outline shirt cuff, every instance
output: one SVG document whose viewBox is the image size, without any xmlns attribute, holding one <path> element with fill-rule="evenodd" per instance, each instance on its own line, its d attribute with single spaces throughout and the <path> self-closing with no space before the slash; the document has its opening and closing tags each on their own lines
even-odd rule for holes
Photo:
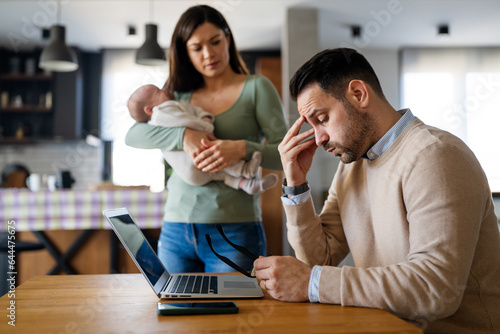
<svg viewBox="0 0 500 334">
<path fill-rule="evenodd" d="M 317 265 L 315 266 L 314 266 L 311 272 L 309 283 L 308 294 L 310 302 L 319 302 L 319 284 L 322 267 Z"/>
<path fill-rule="evenodd" d="M 283 204 L 288 205 L 295 205 L 303 203 L 307 201 L 311 196 L 311 191 L 310 189 L 305 192 L 298 195 L 294 196 L 290 198 L 286 195 L 283 195 L 281 198 Z"/>
</svg>

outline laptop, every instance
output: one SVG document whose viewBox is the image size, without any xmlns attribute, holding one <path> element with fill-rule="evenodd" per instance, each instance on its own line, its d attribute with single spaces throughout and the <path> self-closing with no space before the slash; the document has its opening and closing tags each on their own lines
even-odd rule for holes
<svg viewBox="0 0 500 334">
<path fill-rule="evenodd" d="M 183 299 L 192 298 L 201 299 L 206 298 L 210 299 L 223 298 L 263 298 L 263 293 L 256 279 L 241 275 L 216 275 L 207 273 L 199 274 L 169 274 L 126 208 L 118 208 L 102 211 L 123 245 L 158 297 L 168 299 Z"/>
</svg>

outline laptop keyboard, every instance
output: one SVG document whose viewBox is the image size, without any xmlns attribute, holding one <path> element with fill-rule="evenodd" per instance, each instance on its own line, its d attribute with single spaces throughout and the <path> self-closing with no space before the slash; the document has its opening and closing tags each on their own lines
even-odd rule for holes
<svg viewBox="0 0 500 334">
<path fill-rule="evenodd" d="M 207 293 L 217 294 L 218 278 L 217 276 L 195 275 L 177 275 L 169 291 L 169 293 L 182 293 L 209 294 Z"/>
</svg>

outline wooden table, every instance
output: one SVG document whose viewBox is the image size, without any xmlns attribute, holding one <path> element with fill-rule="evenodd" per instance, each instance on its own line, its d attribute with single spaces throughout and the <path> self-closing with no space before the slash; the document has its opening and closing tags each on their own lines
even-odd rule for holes
<svg viewBox="0 0 500 334">
<path fill-rule="evenodd" d="M 234 300 L 239 307 L 238 314 L 175 316 L 158 316 L 156 310 L 158 299 L 142 276 L 138 274 L 116 274 L 114 275 L 85 275 L 37 276 L 24 283 L 13 292 L 14 296 L 5 295 L 0 298 L 0 333 L 173 333 L 254 333 L 258 334 L 275 333 L 423 333 L 420 329 L 382 310 L 311 303 L 289 303 L 272 300 L 267 294 L 264 299 Z M 15 301 L 15 328 L 8 324 L 11 304 Z"/>
</svg>

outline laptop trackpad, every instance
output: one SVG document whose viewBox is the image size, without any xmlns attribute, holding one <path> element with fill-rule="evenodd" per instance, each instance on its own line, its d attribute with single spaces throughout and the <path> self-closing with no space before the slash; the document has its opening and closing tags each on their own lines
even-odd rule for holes
<svg viewBox="0 0 500 334">
<path fill-rule="evenodd" d="M 224 288 L 235 289 L 251 289 L 255 288 L 255 283 L 251 282 L 233 281 L 224 281 Z"/>
</svg>

